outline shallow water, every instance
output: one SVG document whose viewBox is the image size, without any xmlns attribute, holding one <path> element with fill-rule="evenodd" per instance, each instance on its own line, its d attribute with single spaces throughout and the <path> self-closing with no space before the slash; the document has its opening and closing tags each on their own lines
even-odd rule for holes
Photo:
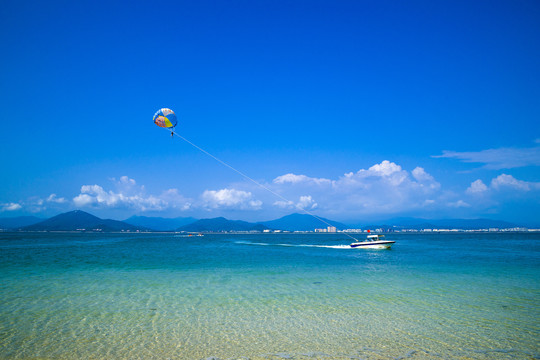
<svg viewBox="0 0 540 360">
<path fill-rule="evenodd" d="M 203 237 L 181 237 L 170 234 L 102 234 L 0 233 L 0 358 L 11 359 L 396 359 L 540 359 L 540 234 L 529 233 L 447 234 L 391 234 L 386 237 L 397 242 L 390 251 L 346 248 L 350 239 L 340 234 L 293 234 L 207 235 Z"/>
</svg>

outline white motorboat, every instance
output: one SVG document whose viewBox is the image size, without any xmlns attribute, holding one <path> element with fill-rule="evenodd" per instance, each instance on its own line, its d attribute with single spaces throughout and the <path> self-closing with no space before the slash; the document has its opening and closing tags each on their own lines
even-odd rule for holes
<svg viewBox="0 0 540 360">
<path fill-rule="evenodd" d="M 376 235 L 368 235 L 366 240 L 361 241 L 352 243 L 349 245 L 353 248 L 357 248 L 380 249 L 389 249 L 395 241 L 384 240 L 384 235 L 374 234 Z"/>
</svg>

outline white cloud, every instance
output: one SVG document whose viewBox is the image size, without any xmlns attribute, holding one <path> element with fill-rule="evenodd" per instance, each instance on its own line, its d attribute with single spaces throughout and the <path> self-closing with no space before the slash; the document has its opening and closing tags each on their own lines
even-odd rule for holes
<svg viewBox="0 0 540 360">
<path fill-rule="evenodd" d="M 479 194 L 488 191 L 488 187 L 482 182 L 483 181 L 479 179 L 475 181 L 471 183 L 471 184 L 468 189 L 467 187 L 466 193 L 471 194 Z"/>
<path fill-rule="evenodd" d="M 314 209 L 316 208 L 318 204 L 313 200 L 311 196 L 301 196 L 299 202 L 297 203 L 297 207 L 302 209 L 309 210 Z"/>
<path fill-rule="evenodd" d="M 0 204 L 0 212 L 21 210 L 22 206 L 20 204 L 11 202 L 10 203 L 6 203 Z"/>
<path fill-rule="evenodd" d="M 387 160 L 383 160 L 380 164 L 376 164 L 372 166 L 367 170 L 362 169 L 357 172 L 356 175 L 347 174 L 349 178 L 356 177 L 357 181 L 368 183 L 378 182 L 379 183 L 384 183 L 393 187 L 399 186 L 401 184 L 409 178 L 409 174 L 401 168 L 401 166 Z"/>
<path fill-rule="evenodd" d="M 125 184 L 131 186 L 136 184 L 136 181 L 133 179 L 131 179 L 127 176 L 122 176 L 119 181 L 120 184 Z"/>
<path fill-rule="evenodd" d="M 292 209 L 295 207 L 295 203 L 292 201 L 281 201 L 281 200 L 273 203 L 274 206 L 276 206 L 280 208 L 287 209 Z"/>
<path fill-rule="evenodd" d="M 317 208 L 318 205 L 313 199 L 310 195 L 302 195 L 304 196 L 300 196 L 298 201 L 299 202 L 295 203 L 292 201 L 277 201 L 272 204 L 280 208 L 287 209 L 311 210 Z"/>
<path fill-rule="evenodd" d="M 263 184 L 282 200 L 276 201 L 275 197 L 250 184 L 236 184 L 220 190 L 205 190 L 196 201 L 185 197 L 176 189 L 169 189 L 157 194 L 148 194 L 143 186 L 139 185 L 134 179 L 124 176 L 112 180 L 108 187 L 96 184 L 82 185 L 79 193 L 70 202 L 54 193 L 44 198 L 34 197 L 18 203 L 0 203 L 0 212 L 13 211 L 23 209 L 30 212 L 39 212 L 54 207 L 70 207 L 100 209 L 113 209 L 143 212 L 156 212 L 172 210 L 197 212 L 203 210 L 235 211 L 239 210 L 250 211 L 263 209 L 263 202 L 269 205 L 273 203 L 275 212 L 278 208 L 286 210 L 316 210 L 321 216 L 357 218 L 364 216 L 383 216 L 404 213 L 422 215 L 439 213 L 454 214 L 459 212 L 471 214 L 478 209 L 493 209 L 509 200 L 514 201 L 518 197 L 537 200 L 540 183 L 524 181 L 507 174 L 502 174 L 488 181 L 478 179 L 472 182 L 465 191 L 456 192 L 449 190 L 441 190 L 441 184 L 423 168 L 418 166 L 408 170 L 393 162 L 386 160 L 355 172 L 349 172 L 333 179 L 310 177 L 306 175 L 289 173 L 277 177 L 270 183 Z"/>
<path fill-rule="evenodd" d="M 416 180 L 421 183 L 434 183 L 435 181 L 433 177 L 425 171 L 425 169 L 421 167 L 416 167 L 411 173 L 415 180 Z"/>
<path fill-rule="evenodd" d="M 210 209 L 217 209 L 222 208 L 244 210 L 257 210 L 261 208 L 262 202 L 258 200 L 254 200 L 251 192 L 249 192 L 233 189 L 223 189 L 219 190 L 206 190 L 202 195 L 203 206 Z"/>
<path fill-rule="evenodd" d="M 402 170 L 401 166 L 387 160 L 385 160 L 379 164 L 376 164 L 370 167 L 368 171 L 374 174 L 374 175 L 383 176 L 391 176 L 392 174 L 401 172 Z M 360 170 L 363 171 L 365 170 Z"/>
<path fill-rule="evenodd" d="M 519 212 L 520 204 L 527 204 L 526 207 L 538 207 L 540 204 L 540 183 L 520 180 L 511 175 L 502 173 L 488 181 L 484 181 L 480 179 L 474 180 L 462 195 L 466 197 L 463 200 L 466 205 L 462 206 L 458 203 L 449 204 L 450 206 L 454 205 L 462 208 L 469 207 L 472 212 L 475 216 L 482 212 L 491 214 L 507 212 L 507 215 L 514 216 Z M 522 214 L 528 216 L 534 216 L 532 215 Z"/>
<path fill-rule="evenodd" d="M 383 194 L 385 191 L 397 192 L 402 195 L 414 192 L 422 193 L 431 192 L 440 188 L 440 184 L 429 174 L 424 169 L 420 167 L 415 168 L 412 172 L 412 176 L 398 165 L 392 162 L 386 160 L 378 164 L 374 165 L 366 170 L 362 169 L 355 173 L 348 173 L 339 179 L 333 182 L 333 185 L 336 190 L 349 192 L 353 189 L 357 189 L 373 190 L 380 189 Z"/>
<path fill-rule="evenodd" d="M 272 181 L 277 184 L 292 183 L 297 183 L 304 182 L 310 179 L 310 178 L 304 175 L 297 175 L 290 173 L 287 174 L 279 176 Z"/>
<path fill-rule="evenodd" d="M 161 211 L 169 209 L 175 209 L 186 210 L 191 208 L 191 202 L 178 193 L 178 189 L 170 189 L 165 191 L 159 196 L 146 194 L 144 186 L 136 186 L 135 180 L 131 179 L 126 176 L 122 176 L 119 180 L 113 179 L 117 191 L 110 190 L 108 191 L 101 186 L 96 184 L 92 185 L 84 185 L 81 187 L 80 194 L 73 198 L 73 202 L 76 207 L 118 208 L 126 208 L 144 212 L 149 211 Z"/>
<path fill-rule="evenodd" d="M 273 205 L 284 208 L 291 208 L 300 205 L 317 207 L 321 212 L 344 214 L 351 216 L 357 216 L 363 214 L 387 214 L 424 207 L 428 204 L 434 206 L 441 185 L 421 167 L 417 167 L 411 172 L 406 171 L 399 164 L 385 160 L 380 163 L 356 172 L 349 172 L 336 179 L 311 178 L 305 175 L 288 174 L 277 177 L 273 182 L 272 190 L 289 199 L 299 198 L 309 191 L 312 204 L 305 198 L 297 203 L 290 201 L 276 201 Z M 295 184 L 294 188 L 289 184 Z M 317 199 L 316 204 L 313 198 Z"/>
<path fill-rule="evenodd" d="M 179 209 L 183 211 L 189 210 L 193 205 L 191 201 L 187 199 L 179 193 L 178 189 L 168 189 L 161 194 L 160 198 L 167 201 L 168 207 L 173 208 Z"/>
<path fill-rule="evenodd" d="M 53 193 L 45 200 L 50 203 L 55 203 L 60 204 L 65 203 L 68 201 L 64 198 L 62 197 L 58 198 L 56 194 Z"/>
<path fill-rule="evenodd" d="M 491 183 L 492 188 L 497 189 L 509 188 L 514 190 L 527 191 L 532 190 L 530 189 L 536 185 L 525 181 L 518 180 L 512 176 L 506 174 L 502 174 L 492 180 Z"/>
<path fill-rule="evenodd" d="M 459 201 L 453 202 L 448 203 L 449 208 L 450 207 L 457 208 L 466 208 L 471 207 L 471 205 L 462 200 L 457 200 Z"/>
<path fill-rule="evenodd" d="M 125 198 L 122 194 L 111 191 L 107 192 L 99 185 L 83 185 L 81 188 L 81 194 L 74 199 L 75 204 L 79 206 L 84 206 L 97 204 L 98 205 L 104 205 L 108 207 L 113 207 L 123 200 L 125 200 Z"/>
<path fill-rule="evenodd" d="M 481 180 L 479 179 L 471 183 L 471 185 L 467 188 L 466 193 L 473 195 L 482 194 L 490 192 L 495 196 L 494 192 L 498 192 L 506 190 L 516 191 L 523 192 L 527 192 L 535 190 L 540 190 L 540 182 L 529 182 L 517 179 L 511 175 L 506 174 L 502 174 L 494 178 L 493 178 L 488 186 Z"/>
<path fill-rule="evenodd" d="M 86 194 L 81 193 L 73 199 L 75 206 L 80 207 L 84 207 L 97 203 L 97 201 L 93 196 Z"/>
<path fill-rule="evenodd" d="M 428 174 L 422 167 L 417 167 L 412 171 L 412 175 L 417 182 L 419 184 L 424 187 L 426 187 L 432 190 L 438 190 L 440 187 L 440 183 L 437 182 L 432 175 Z"/>
<path fill-rule="evenodd" d="M 469 152 L 443 151 L 443 155 L 433 156 L 435 158 L 451 158 L 460 160 L 467 163 L 483 163 L 485 169 L 507 169 L 528 166 L 540 166 L 540 146 L 525 148 L 506 148 L 490 149 L 473 152 Z"/>
<path fill-rule="evenodd" d="M 273 181 L 273 183 L 278 184 L 284 184 L 291 183 L 289 184 L 309 183 L 319 185 L 331 184 L 331 180 L 323 178 L 315 178 L 309 177 L 305 175 L 298 175 L 289 173 L 287 174 L 276 177 Z"/>
<path fill-rule="evenodd" d="M 30 197 L 25 200 L 21 201 L 17 203 L 12 202 L 8 203 L 0 203 L 0 212 L 11 211 L 15 211 L 23 209 L 26 212 L 34 213 L 38 213 L 46 210 L 50 207 L 57 208 L 62 208 L 64 204 L 67 204 L 68 202 L 64 197 L 58 197 L 55 193 L 51 194 L 45 199 L 35 196 Z"/>
<path fill-rule="evenodd" d="M 529 182 L 517 179 L 513 175 L 501 174 L 491 180 L 487 185 L 480 179 L 473 181 L 465 191 L 465 195 L 470 195 L 469 201 L 477 209 L 494 209 L 505 205 L 505 203 L 518 201 L 518 199 L 530 201 L 534 201 L 539 198 L 537 193 L 540 189 L 540 183 L 536 182 Z"/>
</svg>

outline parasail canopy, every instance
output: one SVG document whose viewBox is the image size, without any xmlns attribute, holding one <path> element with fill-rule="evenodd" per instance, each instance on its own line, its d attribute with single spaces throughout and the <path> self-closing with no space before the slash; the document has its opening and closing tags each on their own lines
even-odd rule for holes
<svg viewBox="0 0 540 360">
<path fill-rule="evenodd" d="M 160 127 L 167 128 L 172 128 L 176 126 L 177 124 L 177 118 L 175 114 L 171 109 L 167 108 L 162 108 L 156 112 L 153 118 L 155 124 Z"/>
</svg>

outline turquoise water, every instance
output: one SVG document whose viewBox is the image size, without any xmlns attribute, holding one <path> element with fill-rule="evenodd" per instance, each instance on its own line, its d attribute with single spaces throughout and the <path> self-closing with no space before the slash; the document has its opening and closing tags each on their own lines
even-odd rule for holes
<svg viewBox="0 0 540 360">
<path fill-rule="evenodd" d="M 0 359 L 7 359 L 414 359 L 540 359 L 540 234 L 529 233 L 447 234 L 393 234 L 386 237 L 397 241 L 391 250 L 350 249 L 348 237 L 338 234 L 293 234 L 209 235 L 202 237 L 181 237 L 169 234 L 0 233 Z"/>
</svg>

